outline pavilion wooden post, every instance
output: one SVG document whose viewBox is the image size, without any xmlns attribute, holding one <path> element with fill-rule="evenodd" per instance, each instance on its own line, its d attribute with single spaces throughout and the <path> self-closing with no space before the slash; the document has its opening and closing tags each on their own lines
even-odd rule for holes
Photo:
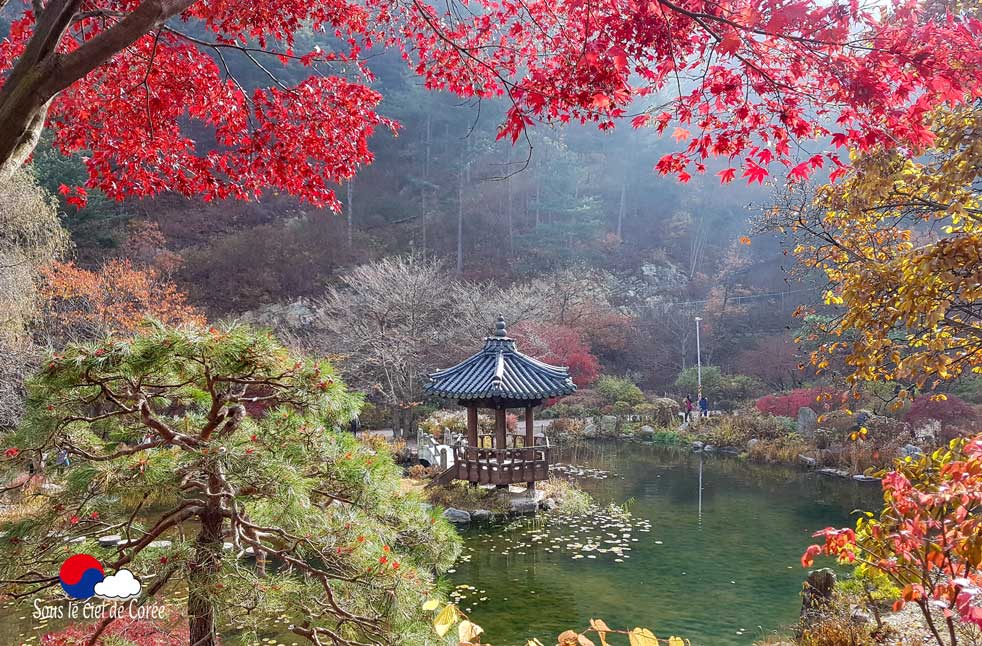
<svg viewBox="0 0 982 646">
<path fill-rule="evenodd" d="M 507 448 L 506 433 L 506 408 L 495 408 L 495 453 L 499 478 L 503 477 L 505 470 L 504 458 L 507 454 L 505 450 Z M 507 488 L 507 484 L 499 484 L 497 488 Z"/>
<path fill-rule="evenodd" d="M 533 492 L 535 488 L 534 475 L 535 449 L 534 432 L 534 425 L 533 406 L 527 406 L 525 410 L 525 452 L 526 469 L 529 469 L 529 463 L 531 463 L 532 473 L 527 482 L 528 490 Z"/>
<path fill-rule="evenodd" d="M 478 454 L 478 412 L 476 404 L 469 404 L 467 407 L 467 438 L 468 446 L 465 453 L 468 461 L 468 476 L 473 486 L 477 486 L 476 478 L 471 477 L 469 470 L 474 463 L 477 462 Z"/>
</svg>

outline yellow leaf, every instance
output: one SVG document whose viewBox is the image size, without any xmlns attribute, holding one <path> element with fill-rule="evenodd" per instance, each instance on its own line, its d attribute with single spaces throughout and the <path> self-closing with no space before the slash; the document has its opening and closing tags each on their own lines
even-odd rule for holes
<svg viewBox="0 0 982 646">
<path fill-rule="evenodd" d="M 532 639 L 527 641 L 527 642 L 526 646 L 543 646 L 542 642 L 539 640 L 535 638 Z"/>
<path fill-rule="evenodd" d="M 630 646 L 659 646 L 657 638 L 650 630 L 644 628 L 636 627 L 629 634 Z"/>
<path fill-rule="evenodd" d="M 606 634 L 611 631 L 607 624 L 601 619 L 591 619 L 590 623 L 591 627 L 595 630 L 598 635 L 601 642 L 602 646 L 608 646 L 606 639 Z"/>
<path fill-rule="evenodd" d="M 424 611 L 432 611 L 436 609 L 439 605 L 439 600 L 435 599 L 430 599 L 421 606 Z"/>
<path fill-rule="evenodd" d="M 465 619 L 458 625 L 458 634 L 460 642 L 471 642 L 479 635 L 483 632 L 483 628 Z"/>
<path fill-rule="evenodd" d="M 593 642 L 583 634 L 579 634 L 577 640 L 578 646 L 595 646 L 594 642 Z"/>
<path fill-rule="evenodd" d="M 669 637 L 668 646 L 686 646 L 686 642 L 681 638 L 676 636 Z"/>
<path fill-rule="evenodd" d="M 438 636 L 442 637 L 446 635 L 459 618 L 459 610 L 452 604 L 447 604 L 440 612 L 433 621 L 434 628 Z"/>
</svg>

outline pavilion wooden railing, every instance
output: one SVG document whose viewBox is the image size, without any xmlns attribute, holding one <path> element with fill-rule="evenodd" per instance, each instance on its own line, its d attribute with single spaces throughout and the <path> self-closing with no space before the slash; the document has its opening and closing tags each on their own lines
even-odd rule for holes
<svg viewBox="0 0 982 646">
<path fill-rule="evenodd" d="M 505 437 L 506 446 L 503 448 L 524 448 L 526 437 L 524 433 L 508 433 Z M 481 433 L 478 437 L 478 447 L 483 448 L 494 448 L 494 433 Z M 548 446 L 547 436 L 543 434 L 536 434 L 534 437 L 534 446 Z"/>
<path fill-rule="evenodd" d="M 454 447 L 454 456 L 458 479 L 480 484 L 488 484 L 503 485 L 534 482 L 547 479 L 551 456 L 551 448 L 546 437 L 542 436 L 543 444 L 529 447 L 507 448 L 502 449 L 473 447 L 458 445 Z"/>
</svg>

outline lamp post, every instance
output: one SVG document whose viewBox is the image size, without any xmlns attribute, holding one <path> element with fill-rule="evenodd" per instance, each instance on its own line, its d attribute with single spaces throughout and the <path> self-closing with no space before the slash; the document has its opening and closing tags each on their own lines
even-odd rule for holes
<svg viewBox="0 0 982 646">
<path fill-rule="evenodd" d="M 701 366 L 700 330 L 700 323 L 702 319 L 701 317 L 695 317 L 696 329 L 697 357 L 697 400 L 702 398 Z"/>
</svg>

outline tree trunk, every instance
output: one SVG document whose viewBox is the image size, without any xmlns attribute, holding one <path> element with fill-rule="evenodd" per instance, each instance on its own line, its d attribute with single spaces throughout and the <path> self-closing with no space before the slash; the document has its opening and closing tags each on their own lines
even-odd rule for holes
<svg viewBox="0 0 982 646">
<path fill-rule="evenodd" d="M 458 208 L 457 229 L 456 272 L 461 275 L 463 268 L 463 199 L 464 177 L 464 170 L 465 166 L 462 159 L 461 169 L 458 175 Z"/>
<path fill-rule="evenodd" d="M 147 0 L 116 23 L 69 53 L 58 52 L 62 39 L 82 4 L 82 0 L 50 0 L 36 18 L 35 27 L 25 49 L 12 68 L 0 90 L 0 173 L 0 181 L 7 179 L 26 161 L 36 145 L 46 116 L 47 106 L 56 95 L 88 74 L 147 33 L 159 27 L 169 18 L 186 10 L 196 0 Z"/>
<path fill-rule="evenodd" d="M 188 589 L 189 645 L 194 646 L 214 646 L 217 642 L 217 634 L 214 605 L 209 597 L 207 587 L 214 583 L 221 563 L 223 543 L 222 538 L 223 517 L 218 509 L 203 514 L 201 518 L 201 527 L 197 539 L 193 559 L 189 566 Z"/>
<path fill-rule="evenodd" d="M 353 178 L 347 181 L 347 198 L 346 202 L 347 220 L 347 244 L 348 248 L 352 248 L 353 232 Z"/>
<path fill-rule="evenodd" d="M 422 250 L 425 254 L 427 247 L 427 230 L 428 208 L 427 196 L 429 190 L 432 138 L 432 114 L 427 114 L 425 133 L 425 153 L 423 183 L 421 198 L 422 206 L 421 220 L 422 236 Z"/>
<path fill-rule="evenodd" d="M 619 240 L 623 240 L 623 223 L 626 211 L 626 179 L 622 179 L 617 225 L 616 235 Z"/>
</svg>

